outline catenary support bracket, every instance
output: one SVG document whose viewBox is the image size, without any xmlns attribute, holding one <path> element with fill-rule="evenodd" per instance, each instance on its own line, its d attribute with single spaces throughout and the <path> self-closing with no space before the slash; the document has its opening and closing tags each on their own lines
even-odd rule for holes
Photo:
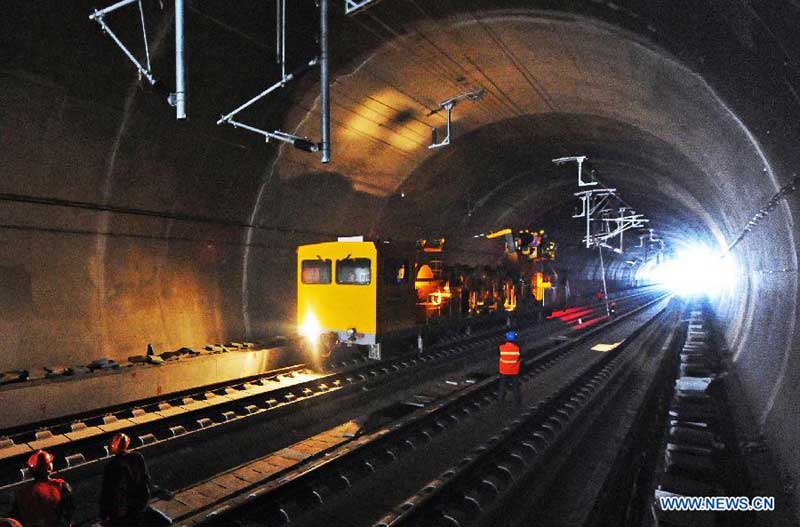
<svg viewBox="0 0 800 527">
<path fill-rule="evenodd" d="M 451 136 L 452 111 L 458 102 L 468 99 L 474 101 L 478 101 L 483 98 L 485 91 L 481 86 L 471 91 L 463 93 L 440 103 L 439 108 L 428 114 L 430 116 L 444 109 L 447 113 L 446 120 L 446 135 L 442 141 L 438 142 L 437 132 L 436 128 L 432 128 L 432 143 L 427 148 L 432 149 L 440 148 L 450 144 Z"/>
<path fill-rule="evenodd" d="M 587 156 L 572 156 L 570 157 L 565 157 L 553 159 L 552 162 L 558 165 L 573 161 L 577 163 L 578 170 L 577 174 L 578 182 L 578 187 L 593 186 L 598 184 L 598 181 L 589 181 L 587 182 L 582 179 L 582 167 L 584 162 L 587 158 Z"/>
<path fill-rule="evenodd" d="M 232 111 L 220 117 L 216 125 L 226 124 L 258 134 L 264 137 L 266 141 L 275 140 L 290 144 L 301 150 L 309 152 L 321 152 L 321 159 L 323 163 L 329 162 L 331 157 L 330 146 L 330 115 L 328 49 L 329 31 L 328 0 L 319 0 L 320 16 L 320 57 L 316 57 L 308 61 L 292 72 L 286 74 L 286 41 L 287 21 L 286 0 L 276 0 L 276 61 L 279 65 L 281 77 L 278 81 Z M 316 143 L 308 139 L 278 130 L 268 130 L 242 122 L 236 118 L 237 115 L 277 90 L 284 87 L 304 72 L 318 65 L 320 66 L 321 142 Z"/>
<path fill-rule="evenodd" d="M 135 66 L 140 76 L 146 78 L 151 85 L 155 84 L 156 80 L 152 73 L 146 28 L 141 0 L 122 0 L 105 8 L 97 10 L 90 14 L 89 19 L 97 22 L 101 28 L 123 52 L 126 56 Z M 138 4 L 140 16 L 144 44 L 145 56 L 144 64 L 129 50 L 107 23 L 105 17 L 113 12 L 135 3 Z"/>
<path fill-rule="evenodd" d="M 354 14 L 359 11 L 377 3 L 380 0 L 345 0 L 345 14 L 350 15 Z"/>
</svg>

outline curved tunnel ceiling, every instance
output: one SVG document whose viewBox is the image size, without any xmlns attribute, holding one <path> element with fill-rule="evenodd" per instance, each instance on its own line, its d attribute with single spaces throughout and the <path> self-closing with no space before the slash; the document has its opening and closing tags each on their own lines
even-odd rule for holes
<svg viewBox="0 0 800 527">
<path fill-rule="evenodd" d="M 744 184 L 763 191 L 775 183 L 761 149 L 741 123 L 700 77 L 667 54 L 633 35 L 584 18 L 518 11 L 490 12 L 419 23 L 408 36 L 400 36 L 359 60 L 353 70 L 338 77 L 332 85 L 334 162 L 322 168 L 312 156 L 283 147 L 275 168 L 283 180 L 309 176 L 322 170 L 343 174 L 354 190 L 382 197 L 404 194 L 405 200 L 390 202 L 380 219 L 365 219 L 364 228 L 374 234 L 421 232 L 459 233 L 469 225 L 478 232 L 510 223 L 528 224 L 542 218 L 540 202 L 553 205 L 573 200 L 569 184 L 574 184 L 574 169 L 553 170 L 547 161 L 554 157 L 585 154 L 595 163 L 605 184 L 616 187 L 625 200 L 652 219 L 652 226 L 664 233 L 698 235 L 702 224 L 721 244 L 745 223 L 751 210 L 734 200 Z M 488 91 L 482 102 L 463 101 L 454 109 L 452 145 L 440 150 L 428 150 L 431 127 L 443 129 L 444 113 L 430 114 L 440 102 L 477 86 Z M 317 105 L 294 131 L 300 135 L 317 136 Z M 472 212 L 466 225 L 462 216 Z"/>
</svg>

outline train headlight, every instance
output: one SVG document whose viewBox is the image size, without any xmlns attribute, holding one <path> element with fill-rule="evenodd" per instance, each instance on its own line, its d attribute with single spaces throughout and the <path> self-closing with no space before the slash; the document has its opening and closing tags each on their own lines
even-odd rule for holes
<svg viewBox="0 0 800 527">
<path fill-rule="evenodd" d="M 307 313 L 305 318 L 299 329 L 300 334 L 312 342 L 317 342 L 322 332 L 322 327 L 319 321 L 310 309 Z"/>
<path fill-rule="evenodd" d="M 346 335 L 348 340 L 355 341 L 357 332 L 356 333 L 356 328 L 350 328 L 346 330 Z"/>
</svg>

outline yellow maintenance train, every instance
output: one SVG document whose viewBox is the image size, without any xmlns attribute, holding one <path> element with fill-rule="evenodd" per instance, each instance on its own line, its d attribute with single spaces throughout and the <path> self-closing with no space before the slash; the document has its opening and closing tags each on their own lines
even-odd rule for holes
<svg viewBox="0 0 800 527">
<path fill-rule="evenodd" d="M 324 355 L 328 355 L 337 344 L 368 346 L 370 358 L 380 358 L 382 335 L 411 330 L 416 325 L 415 307 L 417 299 L 414 280 L 414 244 L 366 241 L 362 237 L 341 238 L 335 242 L 326 242 L 301 246 L 297 250 L 297 313 L 300 332 Z"/>
<path fill-rule="evenodd" d="M 495 268 L 452 265 L 446 266 L 444 262 L 444 239 L 420 240 L 415 243 L 383 240 L 365 240 L 359 236 L 297 247 L 297 321 L 300 332 L 317 357 L 328 357 L 337 347 L 366 348 L 370 358 L 380 359 L 387 340 L 414 342 L 420 331 L 434 319 L 468 317 L 513 311 L 519 307 L 542 306 L 544 290 L 550 286 L 550 276 L 528 270 L 522 273 L 517 265 L 512 273 L 505 264 Z"/>
</svg>

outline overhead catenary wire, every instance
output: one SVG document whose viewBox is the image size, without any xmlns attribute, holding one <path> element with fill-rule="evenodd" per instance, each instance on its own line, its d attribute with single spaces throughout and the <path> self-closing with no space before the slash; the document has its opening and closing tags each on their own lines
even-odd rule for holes
<svg viewBox="0 0 800 527">
<path fill-rule="evenodd" d="M 336 91 L 337 98 L 342 97 L 355 105 L 352 108 L 337 102 L 334 99 L 333 105 L 345 111 L 353 114 L 390 131 L 396 135 L 416 144 L 419 146 L 426 146 L 424 141 L 428 138 L 428 134 L 423 134 L 407 126 L 401 125 L 400 128 L 406 130 L 417 137 L 412 137 L 391 126 L 389 119 L 390 117 L 383 114 L 359 101 L 353 99 L 341 89 Z M 387 121 L 382 121 L 364 114 L 356 109 L 360 107 L 368 111 L 387 119 Z"/>
<path fill-rule="evenodd" d="M 504 95 L 508 102 L 504 101 L 495 93 L 489 92 L 492 96 L 496 98 L 498 103 L 502 106 L 509 106 L 508 101 L 512 110 L 511 115 L 521 116 L 527 113 L 524 109 L 523 111 L 506 93 L 501 90 L 496 82 L 480 68 L 477 68 L 480 74 L 486 78 L 492 85 Z M 477 24 L 483 28 L 490 37 L 494 40 L 497 45 L 501 46 L 505 45 L 491 33 L 484 22 L 470 9 L 466 7 L 466 11 L 470 14 Z M 431 22 L 441 27 L 441 23 L 414 0 L 409 0 L 417 9 L 422 15 L 427 17 Z M 470 62 L 476 68 L 475 62 L 464 54 L 465 59 Z"/>
<path fill-rule="evenodd" d="M 348 125 L 342 121 L 332 117 L 330 121 L 343 129 L 352 131 L 361 135 L 375 142 L 383 144 L 399 154 L 410 159 L 416 159 L 416 157 L 399 148 L 387 141 L 369 134 L 368 133 Z M 298 103 L 294 103 L 298 108 L 308 113 L 312 113 L 312 109 L 304 105 Z"/>
<path fill-rule="evenodd" d="M 175 242 L 202 245 L 213 247 L 245 247 L 258 248 L 272 251 L 279 250 L 289 253 L 295 250 L 294 246 L 281 247 L 280 245 L 274 244 L 232 241 L 228 239 L 196 238 L 181 236 L 133 233 L 114 231 L 100 231 L 88 229 L 57 227 L 50 227 L 26 224 L 0 223 L 0 230 L 6 230 L 26 232 L 35 232 L 58 235 L 95 236 L 100 236 L 110 238 L 133 239 L 169 243 Z M 329 236 L 335 236 L 332 232 Z"/>
<path fill-rule="evenodd" d="M 778 206 L 780 202 L 791 194 L 795 192 L 800 185 L 800 176 L 794 173 L 792 181 L 780 188 L 754 216 L 750 219 L 737 236 L 728 246 L 725 252 L 730 253 L 745 237 L 755 227 L 773 210 Z"/>
<path fill-rule="evenodd" d="M 411 56 L 420 59 L 416 63 L 431 72 L 458 91 L 462 91 L 465 87 L 456 80 L 458 79 L 466 79 L 468 72 L 465 67 L 432 41 L 417 25 L 414 29 L 415 33 L 426 43 L 433 48 L 432 54 L 426 53 L 424 57 L 419 51 L 420 48 L 406 45 L 405 41 L 409 38 L 383 21 L 373 13 L 369 14 L 375 22 L 387 32 L 390 37 L 399 42 L 390 41 L 390 45 L 397 46 L 401 48 Z M 358 23 L 382 41 L 386 38 L 364 23 L 356 19 Z M 428 105 L 424 104 L 430 115 L 439 113 L 440 108 L 431 109 Z M 491 110 L 482 105 L 479 109 L 491 117 Z M 436 60 L 440 54 L 447 61 Z M 455 69 L 447 65 L 448 61 Z"/>
<path fill-rule="evenodd" d="M 525 110 L 518 106 L 505 91 L 501 89 L 495 81 L 487 74 L 483 70 L 480 66 L 469 57 L 465 55 L 465 59 L 471 64 L 480 75 L 490 83 L 496 92 L 503 96 L 504 100 L 499 97 L 500 96 L 495 95 L 502 106 L 508 107 L 511 117 L 517 117 L 525 115 Z M 490 89 L 488 93 L 492 93 Z"/>
<path fill-rule="evenodd" d="M 514 65 L 526 81 L 543 100 L 547 102 L 552 112 L 558 110 L 552 99 L 543 87 L 539 87 L 533 80 L 535 76 L 523 65 L 515 63 Z M 523 109 L 506 95 L 507 100 L 503 100 L 498 94 L 491 90 L 487 90 L 490 96 L 490 100 L 495 102 L 499 107 L 509 111 L 511 116 L 521 116 L 531 113 L 527 110 Z M 472 9 L 466 8 L 477 24 L 483 28 L 487 34 L 504 52 L 511 60 L 512 57 L 519 63 L 517 57 L 500 38 L 490 31 L 486 23 Z M 434 17 L 414 0 L 408 0 L 419 12 L 433 23 L 441 27 L 440 21 Z M 478 71 L 498 90 L 500 86 L 487 74 L 482 71 Z M 496 120 L 497 115 L 489 112 L 490 119 Z M 566 150 L 561 146 L 560 151 L 566 154 Z M 463 5 L 459 4 L 458 9 L 464 9 Z M 481 109 L 488 110 L 484 104 Z M 510 128 L 510 124 L 504 123 L 506 127 Z M 566 124 L 567 129 L 571 130 L 570 125 Z M 466 61 L 472 60 L 465 56 Z M 527 74 L 523 73 L 522 68 Z"/>
<path fill-rule="evenodd" d="M 145 217 L 160 220 L 167 220 L 224 227 L 254 229 L 264 232 L 282 235 L 281 239 L 285 239 L 285 235 L 293 235 L 327 239 L 335 238 L 343 233 L 339 232 L 263 225 L 261 224 L 194 214 L 170 212 L 65 199 L 50 197 L 4 193 L 0 193 L 0 201 L 22 204 L 83 210 L 95 212 Z M 131 233 L 124 233 L 112 231 L 97 231 L 88 229 L 42 226 L 26 224 L 0 223 L 0 229 L 22 231 L 31 231 L 58 234 L 67 234 L 141 239 L 157 241 L 174 241 L 196 243 L 210 243 L 216 245 L 270 248 L 274 245 L 243 242 L 223 242 L 213 239 L 198 239 L 186 237 Z M 460 252 L 486 256 L 497 256 L 493 252 L 468 249 L 459 249 Z M 391 238 L 399 242 L 415 243 L 417 239 L 407 239 Z"/>
</svg>

